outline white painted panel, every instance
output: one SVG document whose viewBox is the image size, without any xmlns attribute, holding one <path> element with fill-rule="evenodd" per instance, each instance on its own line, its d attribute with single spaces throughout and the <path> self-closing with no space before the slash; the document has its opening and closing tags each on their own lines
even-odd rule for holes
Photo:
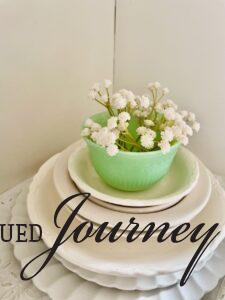
<svg viewBox="0 0 225 300">
<path fill-rule="evenodd" d="M 112 78 L 113 70 L 114 9 L 114 0 L 25 0 L 0 0 L 0 134 L 1 138 L 0 175 L 0 192 L 29 176 L 51 155 L 59 151 L 79 137 L 80 125 L 84 117 L 94 112 L 98 106 L 91 103 L 87 98 L 88 89 L 92 83 L 103 78 Z"/>
<path fill-rule="evenodd" d="M 147 82 L 157 80 L 172 90 L 171 98 L 177 101 L 180 106 L 195 111 L 201 122 L 202 130 L 191 141 L 190 146 L 203 160 L 214 171 L 225 174 L 225 44 L 225 0 L 121 0 L 117 0 L 117 9 L 116 61 L 115 78 L 115 88 L 127 87 L 141 93 Z"/>
</svg>

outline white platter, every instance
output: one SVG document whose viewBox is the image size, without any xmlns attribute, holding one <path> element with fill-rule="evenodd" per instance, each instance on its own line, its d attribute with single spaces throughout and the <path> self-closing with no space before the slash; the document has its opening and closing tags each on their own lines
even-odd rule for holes
<svg viewBox="0 0 225 300">
<path fill-rule="evenodd" d="M 173 244 L 167 240 L 162 244 L 158 243 L 153 236 L 150 241 L 143 243 L 138 239 L 132 243 L 127 243 L 123 237 L 115 243 L 110 243 L 106 240 L 100 243 L 96 243 L 92 238 L 88 239 L 81 243 L 77 244 L 70 239 L 58 248 L 57 254 L 62 257 L 67 261 L 82 268 L 90 270 L 99 273 L 104 273 L 109 275 L 130 276 L 149 276 L 178 271 L 184 269 L 199 246 L 200 242 L 192 243 L 187 240 L 178 244 Z M 53 225 L 53 215 L 57 206 L 61 202 L 55 190 L 52 178 L 52 171 L 57 157 L 55 156 L 45 163 L 34 178 L 31 184 L 27 203 L 29 216 L 32 222 L 40 224 L 43 229 L 43 239 L 48 247 L 52 246 L 60 230 Z M 222 230 L 225 220 L 225 202 L 223 190 L 219 187 L 212 189 L 212 195 L 208 204 L 205 208 L 190 224 L 194 227 L 203 221 L 209 227 L 212 223 L 219 222 Z M 203 259 L 218 246 L 224 236 L 224 232 L 222 232 L 204 254 L 201 259 Z M 62 227 L 68 217 L 68 212 L 65 208 L 59 215 L 59 223 Z M 79 220 L 76 219 L 72 225 L 71 231 L 79 224 Z"/>
<path fill-rule="evenodd" d="M 60 262 L 53 258 L 51 261 L 39 275 L 32 280 L 37 287 L 37 288 L 49 295 L 50 298 L 54 300 L 70 300 L 74 299 L 79 300 L 129 300 L 199 300 L 208 292 L 215 288 L 220 278 L 222 278 L 225 274 L 225 240 L 215 251 L 213 256 L 202 270 L 194 273 L 186 285 L 182 288 L 177 284 L 169 288 L 159 289 L 152 291 L 143 292 L 133 291 L 121 291 L 117 289 L 107 288 L 103 288 L 98 285 L 86 281 L 66 269 Z M 41 240 L 40 242 L 27 244 L 23 243 L 14 243 L 14 254 L 23 267 L 27 261 L 36 255 L 47 249 L 44 243 Z M 12 218 L 10 223 L 17 223 L 22 222 L 25 224 L 29 224 L 30 222 L 26 213 L 26 201 L 24 197 L 20 202 L 17 201 L 12 213 Z M 33 270 L 40 266 L 38 263 L 33 266 Z M 3 252 L 1 251 L 1 257 L 5 257 Z"/>
<path fill-rule="evenodd" d="M 112 208 L 108 207 L 102 203 L 99 205 L 98 203 L 91 201 L 87 201 L 81 209 L 79 213 L 83 218 L 90 220 L 98 224 L 102 223 L 107 220 L 111 229 L 117 222 L 122 221 L 124 222 L 121 228 L 124 229 L 132 216 L 133 218 L 134 216 L 142 229 L 150 220 L 158 225 L 169 221 L 172 227 L 191 220 L 193 218 L 204 208 L 209 198 L 211 191 L 211 186 L 210 177 L 208 172 L 201 162 L 199 162 L 200 170 L 200 174 L 198 182 L 196 186 L 190 194 L 185 197 L 186 198 L 174 206 L 167 210 L 159 209 L 159 211 L 151 214 L 142 212 L 132 213 L 134 212 L 126 213 L 119 208 L 112 210 Z M 79 192 L 74 184 L 71 180 L 68 174 L 67 165 L 68 158 L 77 146 L 77 144 L 71 146 L 61 153 L 56 161 L 54 168 L 53 175 L 55 187 L 62 200 Z M 72 210 L 77 206 L 77 200 L 69 203 L 68 204 Z"/>
<path fill-rule="evenodd" d="M 109 203 L 127 206 L 140 207 L 147 206 L 164 205 L 168 204 L 173 205 L 185 196 L 193 189 L 197 182 L 199 174 L 198 162 L 195 156 L 190 151 L 185 148 L 180 148 L 167 175 L 162 179 L 148 189 L 143 191 L 135 192 L 126 192 L 114 189 L 105 183 L 96 172 L 92 164 L 86 144 L 82 141 L 76 145 L 76 146 L 68 161 L 68 169 L 72 179 L 81 191 L 88 192 L 95 198 Z"/>
</svg>

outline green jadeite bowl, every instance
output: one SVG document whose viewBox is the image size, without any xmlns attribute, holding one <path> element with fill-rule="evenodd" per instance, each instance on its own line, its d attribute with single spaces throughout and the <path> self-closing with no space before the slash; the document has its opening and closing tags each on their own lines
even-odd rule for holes
<svg viewBox="0 0 225 300">
<path fill-rule="evenodd" d="M 179 147 L 179 143 L 174 144 L 171 149 L 167 154 L 162 154 L 161 150 L 146 152 L 129 152 L 119 151 L 119 153 L 113 157 L 109 156 L 104 148 L 98 145 L 87 138 L 85 138 L 89 151 L 91 160 L 94 167 L 99 176 L 109 185 L 117 189 L 125 191 L 140 191 L 146 189 L 166 175 L 168 172 Z M 92 116 L 91 119 L 103 126 L 106 125 L 109 115 L 106 113 L 99 113 Z M 132 126 L 135 127 L 134 123 Z"/>
</svg>

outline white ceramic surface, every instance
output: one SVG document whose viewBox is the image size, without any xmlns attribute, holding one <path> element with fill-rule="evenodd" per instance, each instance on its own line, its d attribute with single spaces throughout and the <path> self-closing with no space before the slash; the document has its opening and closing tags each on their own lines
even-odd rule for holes
<svg viewBox="0 0 225 300">
<path fill-rule="evenodd" d="M 167 175 L 162 179 L 148 189 L 143 191 L 135 192 L 126 192 L 117 190 L 104 183 L 95 170 L 90 159 L 88 149 L 85 143 L 81 141 L 74 150 L 74 151 L 69 158 L 68 163 L 68 169 L 71 177 L 81 191 L 88 192 L 94 197 L 106 202 L 120 205 L 137 207 L 140 206 L 149 206 L 170 204 L 174 204 L 187 194 L 193 189 L 197 182 L 199 174 L 198 162 L 195 156 L 185 148 L 180 148 Z"/>
<path fill-rule="evenodd" d="M 200 176 L 197 185 L 190 194 L 186 196 L 186 198 L 175 206 L 170 208 L 169 210 L 164 210 L 159 212 L 155 212 L 151 214 L 147 213 L 125 213 L 117 211 L 104 207 L 102 202 L 100 206 L 92 201 L 87 201 L 81 209 L 79 213 L 81 216 L 98 224 L 100 224 L 106 220 L 109 221 L 109 226 L 112 227 L 118 222 L 122 220 L 124 222 L 121 228 L 125 228 L 131 217 L 135 217 L 142 229 L 149 221 L 155 222 L 158 225 L 169 221 L 172 227 L 182 223 L 182 222 L 189 221 L 197 215 L 205 206 L 209 198 L 211 191 L 211 186 L 210 177 L 205 167 L 199 161 L 200 171 Z M 74 194 L 78 193 L 78 191 L 68 175 L 67 164 L 68 158 L 72 152 L 76 149 L 80 142 L 77 143 L 72 145 L 60 154 L 55 164 L 53 174 L 55 187 L 62 200 Z M 68 204 L 72 210 L 77 206 L 77 201 L 73 201 Z M 175 214 L 177 218 L 174 218 Z"/>
<path fill-rule="evenodd" d="M 112 288 L 117 288 L 117 289 L 130 291 L 135 290 L 148 291 L 153 290 L 159 288 L 163 288 L 171 286 L 179 282 L 183 274 L 184 270 L 177 272 L 153 276 L 139 276 L 135 277 L 117 276 L 103 274 L 90 271 L 86 269 L 81 268 L 66 261 L 61 257 L 55 254 L 55 258 L 61 262 L 67 269 L 75 273 L 84 279 L 98 284 L 101 286 Z M 213 255 L 213 251 L 205 260 L 198 264 L 196 268 L 193 273 L 194 273 L 202 269 Z"/>
<path fill-rule="evenodd" d="M 161 274 L 167 272 L 173 272 L 181 270 L 186 267 L 190 259 L 199 246 L 200 242 L 192 243 L 188 240 L 177 244 L 173 244 L 168 240 L 161 244 L 157 242 L 155 237 L 152 237 L 150 241 L 143 243 L 138 239 L 132 243 L 127 243 L 123 237 L 114 243 L 110 243 L 106 240 L 100 243 L 96 243 L 90 238 L 79 244 L 75 243 L 70 239 L 58 248 L 57 254 L 64 258 L 67 261 L 80 267 L 99 273 L 105 273 L 110 275 L 131 276 L 137 276 L 141 275 L 148 276 Z M 53 215 L 57 206 L 61 201 L 58 197 L 53 184 L 52 173 L 57 156 L 55 156 L 45 163 L 34 178 L 30 188 L 27 204 L 29 216 L 32 222 L 42 225 L 43 231 L 43 239 L 49 248 L 52 246 L 60 230 L 53 225 Z M 224 192 L 220 186 L 216 187 L 214 182 L 214 186 L 210 200 L 204 210 L 191 222 L 192 228 L 202 222 L 205 222 L 207 227 L 216 222 L 220 222 L 222 230 L 225 220 L 225 201 Z M 202 257 L 202 259 L 217 247 L 224 235 L 223 231 L 212 245 L 208 249 Z M 68 212 L 65 208 L 59 215 L 59 223 L 62 227 L 68 217 Z M 80 224 L 78 220 L 74 220 L 68 234 Z"/>
<path fill-rule="evenodd" d="M 70 195 L 77 193 L 77 189 L 74 183 L 70 177 L 67 167 L 70 154 L 77 148 L 77 145 L 80 145 L 80 140 L 67 148 L 61 153 L 55 164 L 53 174 L 54 181 L 57 191 L 62 199 L 66 198 Z M 168 204 L 164 204 L 155 206 L 133 207 L 119 205 L 115 205 L 110 203 L 104 202 L 91 196 L 90 200 L 104 207 L 109 208 L 116 211 L 125 212 L 137 213 L 152 212 L 163 210 L 171 206 L 177 202 L 177 200 Z"/>
<path fill-rule="evenodd" d="M 109 203 L 98 199 L 94 197 L 90 196 L 89 198 L 90 200 L 98 205 L 117 212 L 127 213 L 138 214 L 151 213 L 160 212 L 171 207 L 184 200 L 186 196 L 185 196 L 178 201 L 177 199 L 175 202 L 176 203 L 168 203 L 170 204 L 152 206 L 138 207 L 126 206 Z"/>
<path fill-rule="evenodd" d="M 215 252 L 213 256 L 207 264 L 201 271 L 194 273 L 188 282 L 184 287 L 180 288 L 178 284 L 174 285 L 169 288 L 159 289 L 152 291 L 139 292 L 137 291 L 121 291 L 117 289 L 107 288 L 103 288 L 98 285 L 86 281 L 66 269 L 54 258 L 38 276 L 33 279 L 34 284 L 41 290 L 49 295 L 50 298 L 54 300 L 70 300 L 74 299 L 79 300 L 127 300 L 200 300 L 204 294 L 213 289 L 217 284 L 219 279 L 225 275 L 225 242 L 222 242 Z M 23 267 L 27 261 L 47 248 L 41 240 L 40 242 L 31 244 L 17 243 L 14 244 L 14 253 L 16 257 L 20 262 Z M 17 223 L 22 221 L 25 224 L 30 223 L 26 211 L 26 200 L 25 196 L 21 201 L 17 201 L 12 213 L 12 218 L 10 223 Z M 37 262 L 33 267 L 34 271 L 39 265 Z M 1 252 L 1 257 L 4 257 L 4 253 Z M 161 284 L 163 284 L 163 280 L 160 280 Z"/>
</svg>

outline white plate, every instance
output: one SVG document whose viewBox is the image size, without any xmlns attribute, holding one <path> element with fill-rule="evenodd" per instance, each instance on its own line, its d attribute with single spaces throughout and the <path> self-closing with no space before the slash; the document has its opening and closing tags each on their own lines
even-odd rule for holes
<svg viewBox="0 0 225 300">
<path fill-rule="evenodd" d="M 135 207 L 125 206 L 109 203 L 90 196 L 89 199 L 93 202 L 100 206 L 102 206 L 108 209 L 119 212 L 125 213 L 140 214 L 147 213 L 151 213 L 160 212 L 166 209 L 168 209 L 180 202 L 184 200 L 186 196 L 185 196 L 178 201 L 177 198 L 175 202 L 176 203 L 171 203 L 163 205 L 150 206 L 142 207 Z"/>
<path fill-rule="evenodd" d="M 199 246 L 200 242 L 192 243 L 186 239 L 183 243 L 174 244 L 167 240 L 163 243 L 158 243 L 156 238 L 152 237 L 150 242 L 142 243 L 138 238 L 135 242 L 127 243 L 124 237 L 114 243 L 110 243 L 106 240 L 100 243 L 96 243 L 91 237 L 80 244 L 75 243 L 70 239 L 58 248 L 57 253 L 67 261 L 82 268 L 90 270 L 99 273 L 103 273 L 111 275 L 128 276 L 149 276 L 178 271 L 184 269 Z M 28 212 L 31 222 L 41 224 L 43 231 L 43 239 L 48 247 L 52 246 L 56 237 L 59 233 L 59 229 L 54 226 L 53 221 L 53 216 L 56 208 L 61 201 L 58 197 L 52 179 L 52 171 L 57 157 L 55 156 L 45 163 L 34 178 L 31 184 L 27 202 Z M 191 222 L 192 228 L 203 221 L 208 226 L 218 221 L 222 226 L 225 221 L 225 201 L 223 192 L 219 187 L 212 190 L 212 196 L 206 208 Z M 225 232 L 222 232 L 216 240 L 202 256 L 202 261 L 221 241 Z M 68 212 L 65 208 L 59 215 L 59 223 L 62 227 L 68 217 Z M 69 232 L 73 230 L 80 224 L 78 220 L 74 220 Z"/>
<path fill-rule="evenodd" d="M 82 140 L 77 146 L 69 158 L 68 163 L 68 169 L 71 177 L 81 191 L 89 192 L 94 197 L 105 202 L 127 206 L 131 206 L 135 207 L 142 206 L 150 206 L 170 204 L 174 204 L 187 194 L 193 189 L 197 182 L 199 174 L 198 162 L 195 156 L 188 150 L 184 148 L 180 148 L 167 175 L 162 179 L 148 189 L 143 191 L 135 192 L 126 192 L 115 189 L 106 184 L 98 175 L 95 170 L 90 159 L 88 149 L 85 143 Z"/>
<path fill-rule="evenodd" d="M 70 154 L 74 152 L 74 151 L 81 142 L 78 141 L 67 148 L 61 153 L 55 164 L 53 174 L 55 186 L 61 198 L 62 199 L 66 199 L 70 195 L 77 193 L 77 189 L 74 182 L 72 180 L 69 175 L 68 168 L 68 161 Z M 168 204 L 164 204 L 155 206 L 135 207 L 131 207 L 113 204 L 107 203 L 93 197 L 90 197 L 90 200 L 104 207 L 109 208 L 113 210 L 123 212 L 140 213 L 144 213 L 160 211 L 172 206 L 178 201 L 176 200 Z"/>
<path fill-rule="evenodd" d="M 154 291 L 143 292 L 133 291 L 121 291 L 117 289 L 102 288 L 99 286 L 81 279 L 76 275 L 68 270 L 59 262 L 53 258 L 49 264 L 45 268 L 33 281 L 37 288 L 46 293 L 52 300 L 74 300 L 72 299 L 81 300 L 127 300 L 169 300 L 200 300 L 203 296 L 205 294 L 215 288 L 218 283 L 219 279 L 225 275 L 225 240 L 216 250 L 213 256 L 207 264 L 201 271 L 194 273 L 185 286 L 181 288 L 177 284 L 165 289 L 158 289 Z M 47 248 L 42 241 L 37 243 L 30 243 L 29 245 L 22 243 L 14 243 L 14 254 L 23 267 L 27 261 L 27 260 L 47 249 Z M 24 197 L 23 201 L 17 201 L 12 213 L 12 218 L 10 223 L 18 223 L 22 221 L 25 224 L 30 222 L 27 215 L 23 214 L 26 212 L 26 203 Z M 9 250 L 3 246 L 0 252 L 1 257 L 5 258 L 8 252 L 4 253 L 4 249 Z M 37 269 L 40 266 L 38 262 L 32 267 Z"/>
<path fill-rule="evenodd" d="M 148 291 L 153 290 L 159 288 L 163 288 L 171 286 L 179 282 L 184 272 L 184 270 L 178 272 L 152 276 L 125 277 L 109 275 L 93 272 L 90 271 L 71 264 L 63 259 L 63 258 L 57 255 L 54 257 L 61 262 L 67 269 L 75 273 L 84 279 L 98 284 L 101 286 L 112 288 L 117 288 L 117 289 L 130 291 L 135 290 Z M 213 255 L 213 251 L 207 258 L 198 265 L 194 271 L 194 273 L 202 269 L 208 261 Z"/>
<path fill-rule="evenodd" d="M 149 221 L 155 222 L 158 226 L 159 225 L 165 222 L 170 222 L 172 228 L 173 227 L 182 223 L 190 221 L 193 218 L 204 208 L 209 198 L 211 191 L 211 186 L 210 177 L 205 167 L 200 162 L 200 174 L 198 182 L 196 186 L 190 194 L 186 196 L 184 200 L 169 209 L 157 212 L 151 214 L 147 213 L 126 213 L 117 211 L 104 207 L 103 203 L 100 205 L 91 201 L 87 201 L 80 211 L 79 214 L 86 219 L 91 220 L 96 223 L 100 224 L 107 220 L 111 228 L 120 221 L 124 222 L 121 228 L 124 229 L 129 221 L 131 217 L 135 217 L 142 229 Z M 78 193 L 78 191 L 68 175 L 67 164 L 68 158 L 70 155 L 79 144 L 76 143 L 68 148 L 59 155 L 54 168 L 54 183 L 57 191 L 62 199 L 64 199 L 74 194 Z M 73 209 L 77 206 L 78 200 L 69 203 L 70 208 Z"/>
</svg>

